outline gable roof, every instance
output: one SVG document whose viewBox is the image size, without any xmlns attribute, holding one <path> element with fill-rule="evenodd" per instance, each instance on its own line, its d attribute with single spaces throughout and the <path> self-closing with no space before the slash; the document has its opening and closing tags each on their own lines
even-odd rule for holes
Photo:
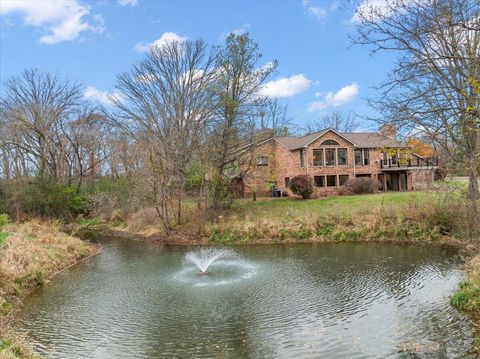
<svg viewBox="0 0 480 359">
<path fill-rule="evenodd" d="M 373 132 L 369 133 L 358 133 L 354 132 L 350 133 L 340 133 L 333 129 L 328 128 L 305 136 L 298 137 L 296 136 L 284 136 L 274 137 L 275 140 L 291 151 L 300 149 L 305 147 L 328 132 L 331 131 L 348 141 L 352 143 L 355 147 L 362 148 L 400 147 L 407 147 L 397 140 L 388 137 L 378 133 Z"/>
<path fill-rule="evenodd" d="M 305 147 L 325 134 L 330 131 L 345 139 L 346 141 L 351 142 L 354 146 L 356 143 L 349 138 L 340 133 L 333 129 L 328 128 L 321 131 L 315 132 L 311 134 L 304 136 L 299 137 L 291 136 L 274 137 L 277 141 L 290 150 L 296 150 Z"/>
</svg>

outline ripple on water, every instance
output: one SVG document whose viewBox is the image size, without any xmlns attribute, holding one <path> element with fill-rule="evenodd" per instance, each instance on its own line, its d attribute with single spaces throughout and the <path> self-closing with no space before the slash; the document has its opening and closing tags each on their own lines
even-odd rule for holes
<svg viewBox="0 0 480 359">
<path fill-rule="evenodd" d="M 195 288 L 210 287 L 222 286 L 235 284 L 244 280 L 252 279 L 257 273 L 258 265 L 255 264 L 242 259 L 236 259 L 232 260 L 218 260 L 210 264 L 208 274 L 206 275 L 199 275 L 199 268 L 194 265 L 187 265 L 182 269 L 174 273 L 171 277 L 171 282 L 185 284 Z"/>
<path fill-rule="evenodd" d="M 434 358 L 472 358 L 476 356 L 470 351 L 474 337 L 468 318 L 448 305 L 448 298 L 462 279 L 459 260 L 437 248 L 383 246 L 354 244 L 242 247 L 217 258 L 208 266 L 209 276 L 198 276 L 198 267 L 194 262 L 185 260 L 185 250 L 179 247 L 159 247 L 123 242 L 105 248 L 100 255 L 85 263 L 64 272 L 51 284 L 33 293 L 25 302 L 25 309 L 20 313 L 19 327 L 32 335 L 38 351 L 56 358 L 137 358 L 170 357 L 281 358 L 304 357 L 401 358 L 405 357 Z"/>
</svg>

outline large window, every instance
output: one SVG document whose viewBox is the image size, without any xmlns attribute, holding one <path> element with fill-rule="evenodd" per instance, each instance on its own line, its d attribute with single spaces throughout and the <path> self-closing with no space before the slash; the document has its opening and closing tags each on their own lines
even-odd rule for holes
<svg viewBox="0 0 480 359">
<path fill-rule="evenodd" d="M 349 175 L 339 175 L 339 186 L 343 186 L 348 180 L 349 179 Z"/>
<path fill-rule="evenodd" d="M 321 149 L 314 149 L 313 152 L 313 165 L 316 166 L 323 166 L 323 150 Z"/>
<path fill-rule="evenodd" d="M 335 166 L 335 149 L 325 149 L 325 161 L 327 166 Z"/>
<path fill-rule="evenodd" d="M 346 165 L 348 164 L 348 160 L 347 153 L 348 153 L 346 148 L 340 148 L 337 150 L 338 158 L 338 165 Z"/>
<path fill-rule="evenodd" d="M 266 156 L 259 156 L 257 159 L 257 166 L 268 166 L 268 157 Z"/>
<path fill-rule="evenodd" d="M 316 187 L 325 187 L 325 177 L 323 176 L 314 176 L 314 183 Z"/>
<path fill-rule="evenodd" d="M 304 167 L 304 150 L 300 150 L 300 166 L 303 167 Z"/>
<path fill-rule="evenodd" d="M 327 187 L 336 187 L 337 183 L 337 176 L 335 175 L 328 175 L 326 176 L 327 180 Z"/>
<path fill-rule="evenodd" d="M 368 165 L 370 164 L 369 155 L 369 150 L 367 149 L 356 149 L 354 152 L 355 161 L 355 165 L 360 166 L 364 165 Z"/>
</svg>

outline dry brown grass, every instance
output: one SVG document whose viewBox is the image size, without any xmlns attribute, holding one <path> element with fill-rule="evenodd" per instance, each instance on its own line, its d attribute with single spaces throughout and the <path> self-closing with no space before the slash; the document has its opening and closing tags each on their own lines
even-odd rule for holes
<svg viewBox="0 0 480 359">
<path fill-rule="evenodd" d="M 473 243 L 480 233 L 477 220 L 472 223 L 472 213 L 480 213 L 480 203 L 467 203 L 459 197 L 432 195 L 427 202 L 424 196 L 419 198 L 414 196 L 406 197 L 406 201 L 398 203 L 377 203 L 369 208 L 362 207 L 361 212 L 352 204 L 353 198 L 344 203 L 337 203 L 335 208 L 325 206 L 321 208 L 311 201 L 297 201 L 290 207 L 283 205 L 273 209 L 271 205 L 261 204 L 262 212 L 256 208 L 248 212 L 242 208 L 242 212 L 218 217 L 206 225 L 206 235 L 211 242 L 225 243 L 240 242 L 313 241 L 356 241 L 360 240 L 365 241 L 424 241 L 455 240 Z M 369 199 L 374 197 L 358 196 L 359 199 Z M 337 201 L 344 199 L 340 196 Z"/>
<path fill-rule="evenodd" d="M 25 294 L 34 287 L 41 285 L 59 271 L 94 253 L 95 247 L 75 237 L 70 236 L 60 231 L 58 222 L 43 222 L 34 220 L 21 224 L 8 224 L 2 227 L 2 231 L 8 233 L 7 239 L 0 248 L 0 358 L 32 358 L 33 356 L 22 338 L 9 328 L 5 316 L 21 298 Z"/>
</svg>

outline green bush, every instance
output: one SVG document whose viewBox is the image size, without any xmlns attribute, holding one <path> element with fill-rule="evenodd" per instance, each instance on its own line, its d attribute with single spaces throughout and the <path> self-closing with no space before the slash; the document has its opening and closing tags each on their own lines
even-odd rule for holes
<svg viewBox="0 0 480 359">
<path fill-rule="evenodd" d="M 2 191 L 6 204 L 5 206 L 6 212 L 12 216 L 25 215 L 33 217 L 62 218 L 72 217 L 85 211 L 85 200 L 82 195 L 78 194 L 75 187 L 63 184 L 53 183 L 40 179 L 27 181 L 4 181 L 2 184 Z"/>
<path fill-rule="evenodd" d="M 23 191 L 19 194 L 18 199 L 22 212 L 33 216 L 62 218 L 74 216 L 85 211 L 85 201 L 84 197 L 77 193 L 76 189 L 71 186 L 60 184 L 50 183 L 39 180 L 26 185 Z"/>
</svg>

